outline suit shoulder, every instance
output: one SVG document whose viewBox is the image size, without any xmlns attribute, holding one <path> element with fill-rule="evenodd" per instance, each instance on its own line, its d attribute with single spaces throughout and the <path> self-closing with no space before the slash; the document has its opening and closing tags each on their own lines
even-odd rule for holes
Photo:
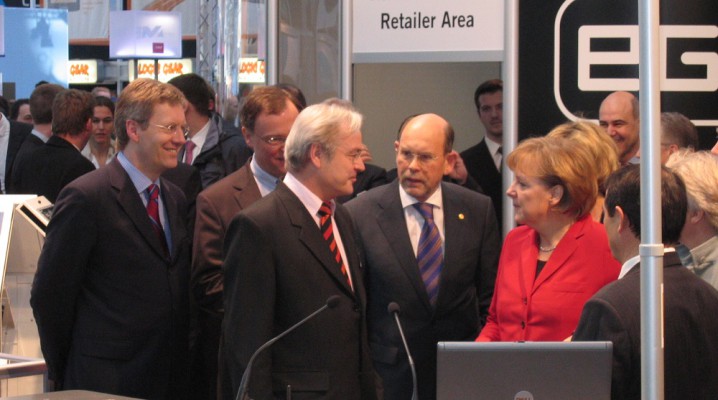
<svg viewBox="0 0 718 400">
<path fill-rule="evenodd" d="M 478 157 L 478 156 L 480 152 L 480 148 L 483 142 L 484 141 L 480 141 L 479 143 L 461 152 L 460 155 L 463 159 L 469 158 Z"/>
<path fill-rule="evenodd" d="M 442 190 L 446 191 L 446 195 L 472 205 L 475 203 L 487 206 L 491 201 L 490 197 L 486 195 L 451 182 L 442 182 Z"/>
<path fill-rule="evenodd" d="M 355 198 L 344 204 L 345 208 L 352 214 L 361 212 L 375 206 L 379 202 L 390 198 L 394 196 L 398 196 L 398 184 L 387 184 L 385 185 L 379 186 L 363 193 Z"/>
</svg>

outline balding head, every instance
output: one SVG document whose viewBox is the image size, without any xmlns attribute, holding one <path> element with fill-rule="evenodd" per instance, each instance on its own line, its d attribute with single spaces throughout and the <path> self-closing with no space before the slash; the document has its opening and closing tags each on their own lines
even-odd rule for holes
<svg viewBox="0 0 718 400">
<path fill-rule="evenodd" d="M 612 93 L 605 98 L 601 104 L 599 111 L 599 122 L 616 144 L 619 151 L 619 158 L 622 165 L 626 164 L 635 156 L 639 149 L 639 132 L 640 126 L 639 109 L 639 105 L 638 101 L 634 95 L 628 92 L 619 92 Z"/>
</svg>

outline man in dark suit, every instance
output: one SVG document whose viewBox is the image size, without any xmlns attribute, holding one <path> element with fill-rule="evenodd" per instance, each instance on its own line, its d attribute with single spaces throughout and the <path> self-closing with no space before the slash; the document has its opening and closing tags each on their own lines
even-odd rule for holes
<svg viewBox="0 0 718 400">
<path fill-rule="evenodd" d="M 492 296 L 500 247 L 500 240 L 494 210 L 488 197 L 451 183 L 442 182 L 443 175 L 452 168 L 453 129 L 447 121 L 435 114 L 423 114 L 415 117 L 405 125 L 395 145 L 398 181 L 372 190 L 346 204 L 357 227 L 367 279 L 369 340 L 375 368 L 383 380 L 384 394 L 386 399 L 409 400 L 412 394 L 412 377 L 406 353 L 393 315 L 387 312 L 388 303 L 395 302 L 400 306 L 402 323 L 416 367 L 418 378 L 419 399 L 434 399 L 436 395 L 436 345 L 438 341 L 474 340 L 487 316 Z M 436 254 L 424 254 L 424 229 L 437 228 Z M 424 260 L 435 256 L 441 264 L 434 270 Z M 423 205 L 432 209 L 429 218 L 420 209 Z"/>
<path fill-rule="evenodd" d="M 218 355 L 222 318 L 224 313 L 222 264 L 224 257 L 222 249 L 227 229 L 235 215 L 274 190 L 277 184 L 285 176 L 284 153 L 284 143 L 299 112 L 286 92 L 276 86 L 257 87 L 244 98 L 244 104 L 240 113 L 243 134 L 247 143 L 254 151 L 254 156 L 241 168 L 204 190 L 198 197 L 192 263 L 192 276 L 191 285 L 194 298 L 198 305 L 197 320 L 197 335 L 195 339 L 192 370 L 197 399 L 201 398 L 216 399 Z"/>
<path fill-rule="evenodd" d="M 0 164 L 0 189 L 0 193 L 7 193 L 7 189 L 6 184 L 11 175 L 11 169 L 16 155 L 22 143 L 32 130 L 32 125 L 14 121 L 11 120 L 4 115 L 0 113 L 0 157 L 4 157 L 4 163 Z"/>
<path fill-rule="evenodd" d="M 481 188 L 482 192 L 490 197 L 493 203 L 500 230 L 504 231 L 502 214 L 504 194 L 502 184 L 502 176 L 503 154 L 502 150 L 503 132 L 503 82 L 497 78 L 481 83 L 474 93 L 474 100 L 479 118 L 485 129 L 485 136 L 478 144 L 464 151 L 460 155 L 469 174 L 478 184 Z"/>
<path fill-rule="evenodd" d="M 641 399 L 641 281 L 639 249 L 641 233 L 640 196 L 640 169 L 638 165 L 630 165 L 619 170 L 610 176 L 607 182 L 607 193 L 604 205 L 604 222 L 612 253 L 623 265 L 619 279 L 600 290 L 586 303 L 573 337 L 574 341 L 613 341 L 612 399 Z M 663 262 L 663 330 L 665 378 L 665 399 L 715 399 L 718 392 L 718 363 L 718 319 L 718 291 L 682 265 L 676 251 L 667 247 Z M 663 167 L 661 173 L 661 196 L 662 238 L 665 246 L 677 244 L 686 218 L 687 206 L 686 191 L 683 181 L 674 173 Z"/>
<path fill-rule="evenodd" d="M 177 164 L 177 151 L 184 143 L 184 108 L 186 100 L 176 88 L 150 79 L 137 79 L 124 89 L 117 104 L 115 126 L 121 152 L 106 166 L 85 175 L 70 183 L 60 194 L 48 230 L 31 293 L 31 303 L 38 327 L 42 350 L 56 388 L 89 390 L 139 398 L 162 399 L 188 398 L 188 353 L 190 245 L 184 219 L 186 205 L 182 191 L 159 175 Z"/>
<path fill-rule="evenodd" d="M 178 154 L 179 161 L 193 166 L 199 170 L 202 181 L 202 187 L 205 188 L 240 168 L 251 157 L 251 153 L 238 129 L 224 120 L 214 111 L 214 94 L 208 83 L 200 75 L 189 73 L 173 78 L 168 82 L 176 87 L 184 94 L 188 101 L 188 105 L 185 113 L 189 131 L 187 141 Z"/>
<path fill-rule="evenodd" d="M 30 107 L 33 118 L 33 126 L 30 134 L 25 137 L 17 151 L 10 169 L 6 170 L 5 193 L 14 194 L 20 193 L 15 188 L 14 180 L 19 179 L 12 171 L 18 164 L 22 163 L 28 154 L 44 145 L 52 134 L 52 107 L 55 96 L 66 89 L 59 85 L 55 84 L 43 84 L 36 87 L 33 91 L 29 100 Z"/>
<path fill-rule="evenodd" d="M 54 204 L 63 187 L 77 178 L 95 169 L 94 165 L 80 153 L 90 138 L 92 130 L 91 122 L 95 101 L 90 93 L 74 89 L 61 91 L 53 100 L 53 134 L 44 145 L 34 150 L 25 158 L 19 161 L 14 170 L 14 189 L 17 193 L 34 194 L 45 197 Z"/>
<path fill-rule="evenodd" d="M 232 381 L 231 390 L 225 393 L 225 399 L 234 399 L 251 356 L 262 344 L 321 307 L 333 296 L 339 296 L 339 304 L 315 318 L 279 341 L 257 358 L 249 382 L 249 396 L 256 399 L 283 399 L 287 397 L 347 400 L 374 399 L 377 395 L 368 349 L 365 321 L 365 296 L 361 268 L 349 213 L 332 199 L 353 192 L 352 184 L 357 173 L 362 170 L 361 115 L 345 104 L 331 100 L 304 109 L 296 119 L 285 145 L 287 175 L 274 191 L 237 215 L 230 225 L 225 242 L 225 317 L 223 327 L 224 372 Z"/>
</svg>

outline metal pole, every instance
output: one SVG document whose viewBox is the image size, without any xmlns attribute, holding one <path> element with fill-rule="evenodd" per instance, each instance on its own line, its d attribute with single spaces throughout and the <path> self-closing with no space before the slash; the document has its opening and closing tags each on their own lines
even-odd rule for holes
<svg viewBox="0 0 718 400">
<path fill-rule="evenodd" d="M 265 67 L 266 69 L 266 82 L 269 86 L 278 83 L 278 31 L 278 23 L 279 19 L 278 14 L 278 0 L 267 0 L 267 54 Z"/>
<path fill-rule="evenodd" d="M 641 128 L 640 133 L 641 171 L 641 243 L 639 251 L 641 258 L 641 374 L 642 400 L 662 400 L 664 396 L 664 372 L 662 296 L 663 272 L 663 258 L 661 206 L 660 141 L 655 139 L 660 131 L 660 83 L 659 0 L 639 0 L 639 21 L 640 61 L 639 73 L 640 83 L 640 102 Z"/>
<path fill-rule="evenodd" d="M 341 33 L 341 64 L 340 93 L 340 97 L 346 100 L 352 100 L 353 93 L 352 90 L 352 74 L 353 64 L 352 53 L 353 55 L 352 39 L 353 0 L 342 0 L 341 4 L 342 8 Z"/>
<path fill-rule="evenodd" d="M 504 126 L 502 151 L 504 155 L 503 159 L 515 148 L 518 141 L 518 77 L 519 73 L 518 58 L 519 5 L 519 0 L 506 0 L 505 4 L 504 51 L 504 62 L 502 66 L 503 92 Z M 514 210 L 511 201 L 504 201 L 503 208 L 503 214 L 504 238 L 514 225 Z M 513 174 L 506 166 L 505 162 L 502 162 L 502 186 L 505 192 L 513 181 Z"/>
</svg>

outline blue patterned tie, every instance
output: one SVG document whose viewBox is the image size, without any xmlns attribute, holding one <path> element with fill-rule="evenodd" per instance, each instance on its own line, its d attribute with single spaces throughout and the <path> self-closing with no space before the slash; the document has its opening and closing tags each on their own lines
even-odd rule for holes
<svg viewBox="0 0 718 400">
<path fill-rule="evenodd" d="M 442 242 L 439 231 L 434 222 L 432 205 L 425 203 L 417 203 L 413 205 L 421 214 L 424 219 L 424 223 L 422 229 L 418 245 L 417 258 L 419 269 L 426 288 L 430 303 L 435 306 L 437 297 L 439 290 L 439 282 L 441 271 L 443 267 L 443 257 Z"/>
</svg>

